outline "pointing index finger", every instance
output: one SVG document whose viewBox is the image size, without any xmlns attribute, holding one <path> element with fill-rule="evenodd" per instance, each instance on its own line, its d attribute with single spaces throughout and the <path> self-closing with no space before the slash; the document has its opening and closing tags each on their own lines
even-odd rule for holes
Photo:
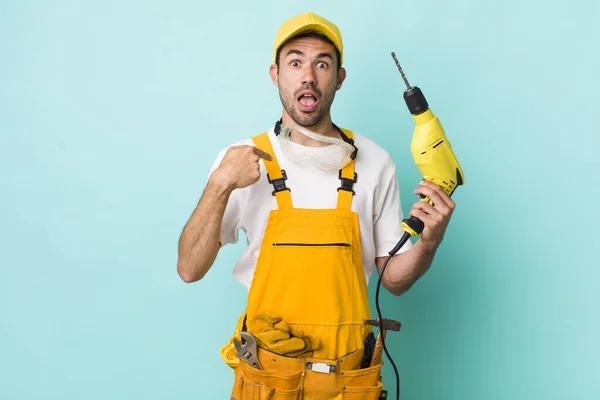
<svg viewBox="0 0 600 400">
<path fill-rule="evenodd" d="M 256 155 L 268 161 L 272 161 L 273 159 L 271 155 L 256 147 L 254 147 L 253 150 Z"/>
</svg>

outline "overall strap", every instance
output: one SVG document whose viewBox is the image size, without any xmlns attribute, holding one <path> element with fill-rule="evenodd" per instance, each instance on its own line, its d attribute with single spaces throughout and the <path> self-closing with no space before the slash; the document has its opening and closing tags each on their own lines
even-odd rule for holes
<svg viewBox="0 0 600 400">
<path fill-rule="evenodd" d="M 337 209 L 341 209 L 350 210 L 353 196 L 355 193 L 353 189 L 353 185 L 357 180 L 357 175 L 355 172 L 355 161 L 353 157 L 350 162 L 340 170 L 339 177 L 341 181 L 341 185 L 338 189 L 338 196 Z M 343 133 L 351 140 L 353 140 L 352 131 L 346 129 L 340 128 Z"/>
<path fill-rule="evenodd" d="M 285 182 L 287 178 L 284 170 L 281 170 L 275 155 L 268 136 L 268 132 L 263 133 L 252 138 L 252 139 L 256 145 L 256 147 L 268 153 L 273 157 L 272 161 L 262 159 L 267 171 L 267 176 L 269 183 L 273 183 L 274 189 L 272 193 L 276 198 L 279 209 L 286 209 L 293 208 L 290 192 L 290 189 L 286 187 Z"/>
</svg>

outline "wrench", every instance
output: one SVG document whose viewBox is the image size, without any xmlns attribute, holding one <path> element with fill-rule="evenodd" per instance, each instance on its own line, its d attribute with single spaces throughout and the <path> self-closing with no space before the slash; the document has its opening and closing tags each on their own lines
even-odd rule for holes
<svg viewBox="0 0 600 400">
<path fill-rule="evenodd" d="M 245 361 L 253 367 L 262 371 L 262 367 L 259 362 L 257 356 L 257 352 L 256 339 L 251 335 L 246 332 L 240 332 L 240 336 L 245 340 L 245 344 L 241 344 L 237 339 L 234 339 L 234 345 L 237 351 L 238 349 L 237 356 Z"/>
</svg>

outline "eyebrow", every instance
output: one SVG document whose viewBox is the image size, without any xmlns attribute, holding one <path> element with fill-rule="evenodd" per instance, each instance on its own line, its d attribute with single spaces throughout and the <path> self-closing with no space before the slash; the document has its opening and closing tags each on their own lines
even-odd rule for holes
<svg viewBox="0 0 600 400">
<path fill-rule="evenodd" d="M 296 54 L 302 56 L 306 55 L 301 51 L 296 49 L 290 49 L 286 54 L 286 56 L 289 56 L 291 54 Z M 332 61 L 333 59 L 333 57 L 331 53 L 325 52 L 323 53 L 319 53 L 317 56 L 317 58 L 324 58 L 326 57 L 331 59 Z"/>
<path fill-rule="evenodd" d="M 290 49 L 286 54 L 286 56 L 290 55 L 291 54 L 295 54 L 303 56 L 305 54 L 299 50 L 294 49 Z"/>
<path fill-rule="evenodd" d="M 317 58 L 323 58 L 327 57 L 331 59 L 332 60 L 333 60 L 333 56 L 329 53 L 322 53 L 318 54 Z"/>
</svg>

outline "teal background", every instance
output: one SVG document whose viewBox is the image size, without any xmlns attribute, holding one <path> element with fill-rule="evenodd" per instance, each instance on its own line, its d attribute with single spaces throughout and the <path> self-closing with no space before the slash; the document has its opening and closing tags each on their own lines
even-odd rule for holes
<svg viewBox="0 0 600 400">
<path fill-rule="evenodd" d="M 245 242 L 225 248 L 204 280 L 187 285 L 176 274 L 177 240 L 201 193 L 209 168 L 221 147 L 269 128 L 280 115 L 280 102 L 268 74 L 273 40 L 280 22 L 309 9 L 337 22 L 344 36 L 348 77 L 333 106 L 334 121 L 373 139 L 389 151 L 397 164 L 404 212 L 409 211 L 420 176 L 408 150 L 414 125 L 401 97 L 404 87 L 389 52 L 395 51 L 412 85 L 419 85 L 442 122 L 465 173 L 466 184 L 455 193 L 457 208 L 432 268 L 406 295 L 396 298 L 382 292 L 382 313 L 403 323 L 401 333 L 389 333 L 388 344 L 401 373 L 401 399 L 599 399 L 600 375 L 597 232 L 600 158 L 597 119 L 600 60 L 600 5 L 592 0 L 551 3 L 531 0 L 487 2 L 473 0 L 441 1 L 254 2 L 130 1 L 1 1 L 0 11 L 0 399 L 228 399 L 233 374 L 219 357 L 219 347 L 227 340 L 244 305 L 245 290 L 231 278 L 232 267 Z M 388 361 L 384 370 L 384 383 L 393 395 L 394 378 Z M 372 299 L 377 278 L 374 274 L 370 285 Z"/>
</svg>

